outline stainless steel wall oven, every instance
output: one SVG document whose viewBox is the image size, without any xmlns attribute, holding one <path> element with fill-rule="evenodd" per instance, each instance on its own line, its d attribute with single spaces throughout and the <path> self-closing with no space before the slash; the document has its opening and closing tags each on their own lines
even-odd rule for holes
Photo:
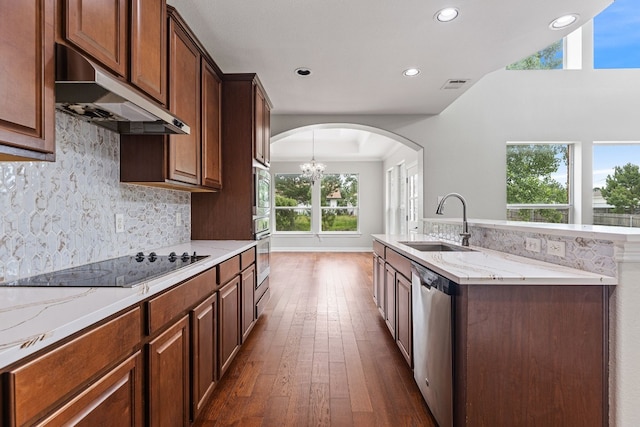
<svg viewBox="0 0 640 427">
<path fill-rule="evenodd" d="M 270 261 L 270 232 L 271 210 L 271 176 L 268 169 L 258 167 L 254 167 L 254 177 L 255 181 L 254 190 L 254 205 L 253 210 L 254 238 L 257 242 L 256 250 L 257 254 L 256 266 L 257 272 L 257 288 L 261 285 L 268 276 L 270 269 L 269 265 Z"/>
</svg>

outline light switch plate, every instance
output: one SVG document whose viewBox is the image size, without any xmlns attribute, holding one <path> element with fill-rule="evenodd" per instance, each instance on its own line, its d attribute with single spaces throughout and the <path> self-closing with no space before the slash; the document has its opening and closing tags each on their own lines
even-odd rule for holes
<svg viewBox="0 0 640 427">
<path fill-rule="evenodd" d="M 539 253 L 541 250 L 541 243 L 540 239 L 532 238 L 526 238 L 525 243 L 525 249 L 529 251 Z"/>
<path fill-rule="evenodd" d="M 565 242 L 557 241 L 547 240 L 547 254 L 552 255 L 560 257 L 564 257 L 565 255 Z"/>
</svg>

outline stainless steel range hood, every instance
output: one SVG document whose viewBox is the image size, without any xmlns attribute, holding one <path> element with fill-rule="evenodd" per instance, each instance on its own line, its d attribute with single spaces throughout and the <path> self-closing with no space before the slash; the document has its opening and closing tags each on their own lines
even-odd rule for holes
<svg viewBox="0 0 640 427">
<path fill-rule="evenodd" d="M 68 46 L 56 44 L 56 78 L 55 93 L 57 109 L 122 134 L 190 134 L 190 127 L 171 113 L 148 99 L 124 82 L 119 80 Z"/>
</svg>

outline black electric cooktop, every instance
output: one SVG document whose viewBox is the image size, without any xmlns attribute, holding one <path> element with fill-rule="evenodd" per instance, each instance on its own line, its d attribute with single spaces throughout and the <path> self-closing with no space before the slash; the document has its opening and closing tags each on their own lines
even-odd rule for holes
<svg viewBox="0 0 640 427">
<path fill-rule="evenodd" d="M 173 272 L 208 257 L 187 254 L 177 255 L 173 252 L 167 256 L 159 256 L 152 252 L 148 255 L 140 253 L 134 256 L 126 256 L 93 263 L 12 281 L 0 283 L 0 286 L 33 287 L 117 287 L 130 288 L 149 280 Z"/>
</svg>

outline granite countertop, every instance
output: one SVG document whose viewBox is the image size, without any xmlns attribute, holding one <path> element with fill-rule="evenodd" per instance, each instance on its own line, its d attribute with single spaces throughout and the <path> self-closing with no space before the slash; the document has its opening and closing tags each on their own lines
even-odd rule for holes
<svg viewBox="0 0 640 427">
<path fill-rule="evenodd" d="M 254 246 L 255 241 L 208 241 L 202 240 L 155 249 L 157 255 L 168 255 L 171 251 L 192 253 L 196 252 L 200 255 L 209 255 L 209 257 L 169 274 L 145 282 L 133 288 L 105 287 L 101 288 L 31 287 L 0 287 L 0 369 L 76 332 L 91 325 L 218 264 L 225 260 Z"/>
<path fill-rule="evenodd" d="M 404 241 L 437 241 L 432 237 L 420 234 L 400 235 L 377 234 L 372 237 L 412 260 L 436 272 L 461 285 L 593 285 L 617 285 L 616 278 L 540 261 L 474 246 L 469 246 L 474 251 L 456 252 L 422 252 L 400 243 Z"/>
</svg>

